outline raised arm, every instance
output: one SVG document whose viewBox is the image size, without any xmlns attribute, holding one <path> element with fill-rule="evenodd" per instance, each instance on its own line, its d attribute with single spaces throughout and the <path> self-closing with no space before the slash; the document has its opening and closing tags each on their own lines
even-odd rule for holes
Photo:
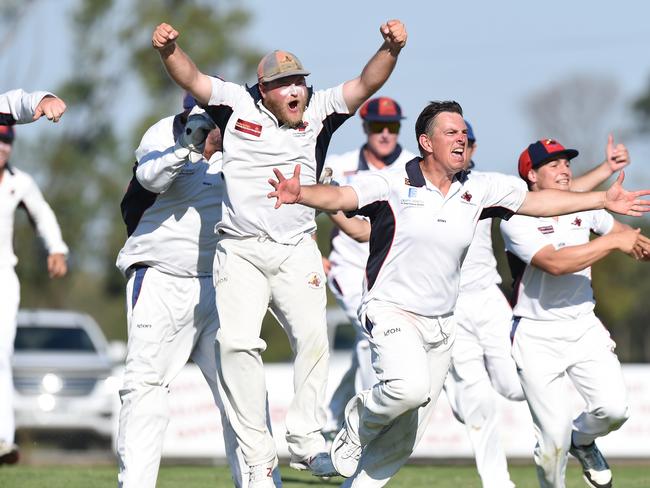
<svg viewBox="0 0 650 488">
<path fill-rule="evenodd" d="M 270 198 L 276 198 L 275 208 L 279 208 L 283 204 L 300 204 L 328 212 L 335 212 L 339 210 L 349 211 L 358 209 L 358 198 L 356 193 L 350 186 L 316 185 L 300 185 L 300 165 L 296 165 L 293 176 L 288 179 L 276 168 L 272 169 L 278 181 L 271 178 L 267 181 L 275 189 L 266 196 Z"/>
<path fill-rule="evenodd" d="M 549 245 L 543 248 L 534 255 L 531 264 L 548 273 L 556 276 L 580 271 L 592 265 L 614 251 L 618 250 L 638 260 L 647 260 L 650 252 L 650 239 L 640 233 L 640 229 L 634 229 L 624 224 L 615 221 L 612 231 L 585 244 L 555 249 L 553 245 Z"/>
<path fill-rule="evenodd" d="M 11 125 L 15 123 L 23 124 L 38 120 L 41 116 L 45 115 L 47 119 L 57 123 L 66 109 L 66 105 L 60 98 L 46 91 L 40 91 L 28 93 L 21 89 L 17 89 L 0 94 L 0 125 Z"/>
<path fill-rule="evenodd" d="M 545 217 L 561 215 L 586 210 L 605 209 L 618 214 L 638 217 L 644 213 L 650 211 L 650 201 L 640 198 L 650 194 L 650 190 L 644 190 L 632 192 L 625 190 L 622 186 L 625 172 L 621 171 L 615 183 L 605 192 L 579 192 L 556 190 L 531 191 L 527 193 L 523 203 L 516 213 L 532 216 Z"/>
<path fill-rule="evenodd" d="M 180 34 L 170 24 L 162 23 L 157 26 L 153 33 L 152 40 L 152 45 L 159 53 L 162 61 L 169 75 L 175 83 L 192 94 L 193 97 L 201 104 L 207 104 L 210 100 L 212 89 L 212 84 L 209 77 L 198 69 L 191 59 L 178 45 L 176 41 Z"/>
<path fill-rule="evenodd" d="M 630 162 L 629 154 L 626 146 L 620 143 L 614 144 L 613 134 L 609 134 L 605 152 L 605 160 L 600 164 L 588 172 L 574 179 L 571 184 L 572 191 L 590 191 L 607 180 L 612 174 L 625 168 Z"/>
<path fill-rule="evenodd" d="M 346 82 L 343 87 L 343 95 L 350 113 L 354 112 L 387 81 L 396 64 L 399 53 L 406 43 L 407 35 L 404 24 L 398 20 L 391 20 L 379 27 L 384 40 L 380 48 L 368 62 L 359 76 Z"/>
</svg>

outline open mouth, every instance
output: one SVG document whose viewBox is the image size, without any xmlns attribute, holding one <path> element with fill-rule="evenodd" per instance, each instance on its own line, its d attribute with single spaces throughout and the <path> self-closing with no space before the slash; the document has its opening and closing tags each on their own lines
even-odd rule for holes
<svg viewBox="0 0 650 488">
<path fill-rule="evenodd" d="M 296 111 L 298 107 L 299 103 L 299 101 L 298 100 L 294 100 L 290 102 L 289 102 L 288 106 L 290 111 Z"/>
<path fill-rule="evenodd" d="M 452 153 L 456 158 L 460 159 L 464 159 L 464 148 L 456 148 L 452 150 Z"/>
</svg>

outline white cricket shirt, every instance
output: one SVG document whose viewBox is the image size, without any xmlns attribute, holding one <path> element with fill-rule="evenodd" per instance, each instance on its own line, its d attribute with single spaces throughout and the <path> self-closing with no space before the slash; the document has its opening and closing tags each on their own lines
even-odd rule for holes
<svg viewBox="0 0 650 488">
<path fill-rule="evenodd" d="M 223 138 L 223 169 L 226 185 L 224 200 L 223 218 L 218 228 L 220 233 L 241 237 L 265 237 L 284 244 L 297 244 L 306 233 L 313 233 L 316 229 L 314 209 L 299 205 L 287 205 L 274 209 L 275 201 L 266 197 L 270 190 L 268 179 L 274 177 L 273 168 L 277 168 L 287 177 L 292 177 L 296 163 L 301 165 L 301 184 L 306 185 L 315 184 L 320 174 L 329 142 L 333 133 L 350 115 L 343 97 L 342 85 L 323 91 L 311 92 L 301 126 L 295 129 L 279 124 L 277 119 L 262 103 L 258 85 L 248 88 L 212 77 L 212 95 L 206 110 L 222 130 Z"/>
<path fill-rule="evenodd" d="M 17 258 L 14 253 L 13 246 L 14 220 L 16 208 L 21 207 L 27 211 L 30 219 L 34 224 L 39 235 L 43 240 L 49 254 L 59 253 L 68 254 L 68 248 L 62 238 L 61 231 L 56 218 L 51 208 L 45 200 L 34 180 L 27 173 L 8 165 L 4 170 L 0 184 L 0 266 L 16 266 Z"/>
<path fill-rule="evenodd" d="M 163 118 L 145 133 L 136 152 L 137 161 L 133 177 L 121 206 L 129 237 L 118 255 L 116 265 L 124 274 L 130 266 L 137 264 L 153 267 L 162 272 L 178 276 L 210 276 L 218 237 L 214 229 L 220 219 L 224 185 L 221 172 L 221 153 L 217 152 L 209 161 L 203 159 L 196 163 L 175 156 L 173 150 L 176 138 L 184 126 L 184 121 L 181 116 Z"/>
<path fill-rule="evenodd" d="M 491 230 L 492 222 L 492 218 L 484 218 L 479 221 L 471 244 L 468 250 L 461 269 L 460 292 L 475 292 L 487 289 L 496 284 L 500 284 L 502 280 L 497 270 L 497 262 L 494 255 Z M 508 175 L 499 175 L 509 179 L 512 185 L 520 188 L 524 191 L 528 191 L 526 185 L 522 179 Z M 470 173 L 474 175 L 481 174 L 499 174 L 480 172 L 472 169 Z"/>
<path fill-rule="evenodd" d="M 549 320 L 571 320 L 592 312 L 595 304 L 591 283 L 591 267 L 576 272 L 559 276 L 553 276 L 532 265 L 531 262 L 536 253 L 550 244 L 556 249 L 588 243 L 591 231 L 601 235 L 610 232 L 614 224 L 613 216 L 603 210 L 581 212 L 560 216 L 557 220 L 546 217 L 515 216 L 507 222 L 501 222 L 501 229 L 514 281 L 514 300 L 513 315 L 540 321 Z"/>
<path fill-rule="evenodd" d="M 424 178 L 419 165 L 420 161 L 417 157 L 406 164 L 405 168 L 371 173 L 355 179 L 351 186 L 357 194 L 360 208 L 359 213 L 371 218 L 370 256 L 367 263 L 362 311 L 372 299 L 389 302 L 407 311 L 426 316 L 440 316 L 453 312 L 458 295 L 461 265 L 473 237 L 478 220 L 483 210 L 488 208 L 496 215 L 507 216 L 517 211 L 525 199 L 526 193 L 519 188 L 512 186 L 507 178 L 500 175 L 460 173 L 456 176 L 446 196 Z"/>
<path fill-rule="evenodd" d="M 387 159 L 388 166 L 378 169 L 366 160 L 363 150 L 365 146 L 358 150 L 350 151 L 340 155 L 334 155 L 326 159 L 325 166 L 332 169 L 332 179 L 342 185 L 349 185 L 354 177 L 358 174 L 363 174 L 367 171 L 381 171 L 393 168 L 403 168 L 406 163 L 415 157 L 414 154 L 398 145 L 395 151 Z M 332 248 L 329 258 L 332 268 L 331 274 L 335 275 L 339 266 L 344 266 L 348 272 L 352 269 L 358 270 L 358 287 L 362 286 L 363 275 L 369 254 L 369 244 L 356 241 L 340 230 L 335 225 L 331 241 Z"/>
</svg>

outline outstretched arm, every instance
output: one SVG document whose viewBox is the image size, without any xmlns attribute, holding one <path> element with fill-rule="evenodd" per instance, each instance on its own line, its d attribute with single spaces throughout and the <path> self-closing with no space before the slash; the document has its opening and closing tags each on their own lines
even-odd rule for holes
<svg viewBox="0 0 650 488">
<path fill-rule="evenodd" d="M 570 191 L 552 190 L 533 191 L 527 193 L 523 203 L 516 213 L 532 216 L 544 217 L 561 215 L 586 210 L 605 209 L 618 214 L 638 217 L 644 213 L 650 211 L 650 201 L 640 198 L 650 194 L 650 190 L 644 190 L 632 192 L 625 190 L 622 186 L 625 172 L 621 171 L 615 183 L 605 192 L 588 192 L 582 193 Z"/>
<path fill-rule="evenodd" d="M 28 123 L 38 120 L 41 116 L 45 115 L 47 119 L 57 123 L 66 109 L 66 104 L 58 97 L 48 92 L 40 91 L 28 93 L 21 89 L 17 89 L 0 94 L 0 124 L 5 125 Z"/>
<path fill-rule="evenodd" d="M 345 211 L 358 209 L 358 198 L 356 193 L 350 186 L 316 185 L 300 185 L 300 165 L 296 165 L 292 177 L 288 179 L 276 168 L 272 169 L 278 181 L 271 178 L 267 181 L 275 189 L 266 196 L 270 198 L 276 198 L 275 209 L 279 208 L 283 204 L 300 204 L 328 212 Z"/>
<path fill-rule="evenodd" d="M 384 40 L 380 48 L 368 62 L 359 77 L 353 79 L 346 82 L 343 87 L 343 95 L 350 113 L 354 112 L 385 83 L 396 65 L 398 55 L 406 43 L 407 35 L 404 24 L 398 20 L 391 20 L 379 27 Z"/>
<path fill-rule="evenodd" d="M 590 191 L 607 180 L 612 174 L 625 168 L 630 162 L 629 154 L 625 145 L 621 144 L 614 144 L 613 134 L 609 134 L 605 152 L 605 159 L 602 163 L 583 175 L 576 178 L 571 182 L 571 191 Z"/>
<path fill-rule="evenodd" d="M 163 23 L 158 25 L 154 31 L 152 38 L 152 45 L 159 53 L 164 66 L 172 80 L 185 90 L 189 91 L 196 100 L 201 104 L 207 104 L 210 99 L 212 91 L 212 84 L 209 77 L 198 69 L 191 59 L 178 45 L 176 41 L 180 34 L 169 24 Z"/>
</svg>

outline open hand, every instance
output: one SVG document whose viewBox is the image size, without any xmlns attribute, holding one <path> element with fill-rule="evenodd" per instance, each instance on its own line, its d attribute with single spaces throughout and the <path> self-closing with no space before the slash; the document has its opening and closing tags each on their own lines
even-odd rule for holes
<svg viewBox="0 0 650 488">
<path fill-rule="evenodd" d="M 607 191 L 605 195 L 604 207 L 608 210 L 619 214 L 638 217 L 644 213 L 650 211 L 650 201 L 642 199 L 639 197 L 650 195 L 650 190 L 643 190 L 632 192 L 625 190 L 622 185 L 624 180 L 624 171 L 621 171 L 617 179 Z"/>
<path fill-rule="evenodd" d="M 299 164 L 295 166 L 293 176 L 288 179 L 276 168 L 272 169 L 277 179 L 277 181 L 271 178 L 268 181 L 275 191 L 271 192 L 266 196 L 269 198 L 276 198 L 275 209 L 279 208 L 283 204 L 293 204 L 299 202 L 301 190 L 300 179 L 300 166 Z"/>
<path fill-rule="evenodd" d="M 620 143 L 615 145 L 613 135 L 609 133 L 606 149 L 606 160 L 612 173 L 614 173 L 626 167 L 630 162 L 629 154 L 625 145 Z"/>
</svg>

